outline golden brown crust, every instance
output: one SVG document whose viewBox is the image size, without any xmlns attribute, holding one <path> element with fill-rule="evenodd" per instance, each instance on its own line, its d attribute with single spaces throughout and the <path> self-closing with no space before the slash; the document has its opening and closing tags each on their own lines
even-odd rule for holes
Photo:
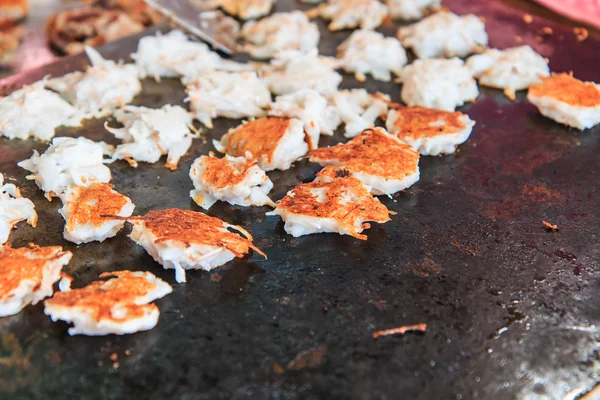
<svg viewBox="0 0 600 400">
<path fill-rule="evenodd" d="M 89 7 L 61 11 L 50 16 L 46 22 L 45 31 L 51 45 L 68 54 L 75 54 L 83 51 L 85 46 L 98 46 L 116 39 L 143 31 L 143 25 L 132 19 L 125 12 Z"/>
<path fill-rule="evenodd" d="M 22 25 L 7 19 L 0 18 L 0 62 L 4 62 L 9 61 L 19 47 L 23 33 L 23 29 Z"/>
<path fill-rule="evenodd" d="M 6 245 L 0 249 L 0 300 L 5 300 L 11 297 L 13 292 L 20 284 L 24 280 L 32 280 L 41 283 L 43 277 L 43 273 L 47 263 L 60 258 L 69 253 L 68 251 L 63 251 L 61 246 L 41 247 L 30 244 L 30 247 L 14 249 L 10 245 Z"/>
<path fill-rule="evenodd" d="M 417 106 L 409 106 L 405 107 L 397 104 L 393 107 L 399 115 L 393 125 L 399 130 L 393 133 L 400 138 L 411 138 L 415 139 L 425 137 L 434 137 L 439 135 L 454 134 L 464 130 L 466 127 L 462 120 L 465 115 L 460 112 L 451 112 L 433 109 Z M 441 126 L 437 126 L 433 123 L 444 120 L 445 125 Z"/>
<path fill-rule="evenodd" d="M 334 163 L 342 166 L 352 172 L 361 173 L 392 179 L 400 179 L 413 174 L 418 170 L 419 153 L 413 150 L 412 147 L 400 141 L 396 138 L 388 134 L 381 128 L 366 129 L 359 135 L 347 143 L 313 150 L 309 154 L 311 162 L 328 163 Z"/>
<path fill-rule="evenodd" d="M 327 166 L 320 171 L 316 174 L 316 178 L 327 178 L 332 179 L 353 177 L 349 170 L 343 167 L 331 166 Z"/>
<path fill-rule="evenodd" d="M 2 0 L 0 3 L 0 20 L 5 19 L 11 21 L 18 21 L 24 18 L 28 15 L 29 11 L 29 7 L 28 0 Z"/>
<path fill-rule="evenodd" d="M 271 3 L 265 0 L 232 0 L 228 1 L 222 1 L 220 7 L 229 14 L 235 16 L 239 16 L 247 10 L 255 7 L 259 7 L 265 11 L 268 11 L 271 7 Z"/>
<path fill-rule="evenodd" d="M 94 183 L 88 187 L 76 186 L 73 189 L 73 199 L 68 204 L 70 214 L 67 223 L 67 229 L 72 230 L 76 224 L 91 224 L 97 228 L 107 222 L 110 218 L 102 217 L 105 215 L 117 215 L 128 202 L 126 197 L 112 190 L 113 185 L 106 183 Z"/>
<path fill-rule="evenodd" d="M 142 317 L 149 312 L 157 309 L 156 305 L 152 304 L 136 305 L 136 301 L 156 289 L 156 283 L 148 280 L 143 276 L 136 275 L 131 271 L 101 273 L 100 278 L 117 277 L 108 281 L 95 281 L 85 287 L 64 292 L 58 292 L 50 299 L 45 302 L 47 306 L 62 307 L 77 307 L 83 309 L 90 314 L 95 321 L 106 320 L 121 322 Z M 116 306 L 126 309 L 125 318 L 115 318 L 112 313 L 112 309 Z"/>
<path fill-rule="evenodd" d="M 234 168 L 226 158 L 218 158 L 211 155 L 203 158 L 203 162 L 205 170 L 202 176 L 202 180 L 213 186 L 216 189 L 222 189 L 230 186 L 234 186 L 242 182 L 246 177 L 248 170 L 256 164 L 256 161 L 248 158 L 243 166 L 242 164 L 239 168 Z"/>
<path fill-rule="evenodd" d="M 600 92 L 594 84 L 580 81 L 571 75 L 573 74 L 561 73 L 559 74 L 554 74 L 550 77 L 542 77 L 542 83 L 531 85 L 529 89 L 529 94 L 536 97 L 549 97 L 573 106 L 580 107 L 595 107 L 600 106 Z"/>
<path fill-rule="evenodd" d="M 265 254 L 252 244 L 252 236 L 244 228 L 234 225 L 230 225 L 221 220 L 199 212 L 177 209 L 168 209 L 166 210 L 154 210 L 149 212 L 143 217 L 129 218 L 134 223 L 142 221 L 151 233 L 156 236 L 155 243 L 170 241 L 176 241 L 184 243 L 188 246 L 192 244 L 197 244 L 221 247 L 230 251 L 237 257 L 243 257 L 251 248 L 266 258 Z M 247 237 L 243 237 L 228 230 L 228 226 L 242 233 Z"/>
<path fill-rule="evenodd" d="M 326 167 L 321 176 L 328 176 L 332 178 L 327 181 L 313 182 L 298 185 L 286 196 L 277 203 L 277 208 L 291 213 L 309 217 L 329 218 L 334 220 L 345 228 L 352 236 L 366 241 L 367 236 L 357 232 L 356 220 L 384 223 L 390 220 L 389 211 L 385 206 L 372 196 L 361 181 L 344 173 L 342 169 L 335 167 Z M 367 228 L 369 224 L 363 222 L 363 228 Z"/>
<path fill-rule="evenodd" d="M 235 156 L 244 156 L 246 152 L 250 152 L 255 159 L 261 158 L 270 163 L 274 153 L 281 139 L 290 127 L 291 119 L 285 118 L 268 117 L 266 118 L 261 118 L 245 123 L 227 135 L 227 143 L 223 143 L 226 148 L 225 152 L 230 155 Z"/>
</svg>

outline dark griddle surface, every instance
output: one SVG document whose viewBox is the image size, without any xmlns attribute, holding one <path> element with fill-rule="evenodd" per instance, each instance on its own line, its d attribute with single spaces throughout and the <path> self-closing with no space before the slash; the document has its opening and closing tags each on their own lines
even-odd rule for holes
<svg viewBox="0 0 600 400">
<path fill-rule="evenodd" d="M 248 228 L 269 257 L 267 262 L 257 256 L 235 261 L 211 273 L 189 272 L 187 285 L 174 285 L 174 293 L 157 302 L 161 310 L 160 322 L 154 330 L 122 337 L 69 337 L 65 323 L 51 323 L 40 304 L 0 321 L 0 397 L 20 399 L 161 399 L 268 398 L 278 399 L 523 398 L 560 398 L 573 388 L 591 388 L 598 379 L 600 336 L 594 326 L 600 323 L 599 281 L 600 128 L 578 133 L 542 118 L 521 92 L 513 103 L 498 91 L 483 89 L 478 102 L 463 109 L 477 122 L 471 138 L 456 155 L 421 159 L 421 180 L 408 191 L 382 201 L 397 214 L 389 224 L 372 226 L 366 242 L 331 234 L 294 238 L 284 233 L 281 219 L 265 216 L 266 208 L 240 208 L 218 203 L 209 214 Z M 37 230 L 21 225 L 10 238 L 17 247 L 33 241 L 41 245 L 62 245 L 75 253 L 66 271 L 74 276 L 77 287 L 94 280 L 100 272 L 123 269 L 148 270 L 174 284 L 174 271 L 165 271 L 127 237 L 128 229 L 106 242 L 77 247 L 62 240 L 58 201 L 48 203 L 15 163 L 30 156 L 32 149 L 44 150 L 47 144 L 0 139 L 0 171 L 19 180 L 26 195 L 34 200 L 41 220 Z M 486 18 L 492 46 L 509 47 L 517 34 L 550 59 L 553 71 L 573 70 L 578 78 L 600 82 L 600 42 L 590 39 L 578 44 L 569 29 L 540 19 L 526 26 L 519 13 L 496 1 L 447 1 L 450 8 L 459 13 L 474 12 Z M 192 160 L 213 148 L 199 139 L 175 173 L 158 164 L 132 169 L 123 161 L 111 166 L 115 188 L 133 199 L 138 215 L 153 209 L 175 207 L 198 210 L 187 194 L 192 187 L 187 173 Z M 135 104 L 157 107 L 166 103 L 183 104 L 184 88 L 174 79 L 159 84 L 148 80 Z M 303 161 L 290 171 L 269 173 L 275 184 L 273 198 L 279 199 L 298 182 L 311 180 L 318 168 Z M 83 67 L 83 56 L 4 80 L 4 92 L 47 75 Z M 373 330 L 423 322 L 428 323 L 428 333 L 372 339 Z M 79 130 L 60 129 L 58 135 L 84 135 L 92 139 L 112 141 L 101 121 L 91 121 Z M 134 50 L 136 41 L 129 39 L 103 49 L 110 57 L 122 57 Z M 321 51 L 330 55 L 349 32 L 324 36 Z M 368 80 L 365 87 L 390 93 L 397 101 L 400 87 Z M 235 121 L 219 120 L 206 138 L 219 138 Z M 550 25 L 555 34 L 536 44 L 537 29 Z M 281 371 L 300 353 L 309 351 L 311 363 L 292 362 L 291 370 Z M 542 219 L 558 224 L 561 232 L 549 233 L 541 226 Z M 345 77 L 344 87 L 360 86 L 349 76 Z M 335 138 L 323 140 L 327 145 L 343 139 L 339 131 Z M 293 2 L 279 0 L 280 11 Z M 110 357 L 116 352 L 118 367 Z"/>
</svg>

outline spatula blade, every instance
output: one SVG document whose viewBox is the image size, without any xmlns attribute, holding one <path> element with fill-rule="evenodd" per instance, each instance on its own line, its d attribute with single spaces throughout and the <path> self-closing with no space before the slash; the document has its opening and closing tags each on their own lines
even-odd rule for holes
<svg viewBox="0 0 600 400">
<path fill-rule="evenodd" d="M 224 31 L 220 18 L 207 18 L 206 15 L 214 15 L 215 11 L 205 11 L 211 8 L 211 1 L 200 2 L 197 0 L 193 3 L 188 0 L 143 0 L 149 5 L 170 19 L 177 25 L 200 39 L 208 43 L 215 49 L 231 56 L 234 52 L 232 44 L 235 41 L 233 36 L 237 33 L 235 27 Z"/>
</svg>

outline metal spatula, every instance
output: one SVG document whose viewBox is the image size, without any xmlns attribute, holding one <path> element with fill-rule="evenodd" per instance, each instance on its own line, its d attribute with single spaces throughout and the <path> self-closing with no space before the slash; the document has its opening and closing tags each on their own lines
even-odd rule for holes
<svg viewBox="0 0 600 400">
<path fill-rule="evenodd" d="M 143 0 L 149 5 L 168 18 L 181 28 L 191 34 L 208 43 L 215 49 L 229 55 L 234 53 L 235 38 L 239 29 L 239 24 L 231 18 L 226 16 L 219 11 L 213 11 L 212 1 L 200 0 Z"/>
</svg>

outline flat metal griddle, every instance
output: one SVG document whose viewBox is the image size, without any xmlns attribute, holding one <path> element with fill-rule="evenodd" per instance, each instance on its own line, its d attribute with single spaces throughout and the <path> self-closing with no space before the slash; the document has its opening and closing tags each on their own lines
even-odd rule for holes
<svg viewBox="0 0 600 400">
<path fill-rule="evenodd" d="M 280 218 L 264 216 L 268 208 L 241 208 L 218 203 L 208 213 L 247 228 L 270 258 L 266 261 L 257 256 L 235 261 L 211 273 L 188 272 L 188 284 L 175 284 L 173 270 L 165 271 L 127 237 L 129 228 L 107 242 L 75 246 L 63 240 L 59 200 L 49 203 L 15 163 L 30 156 L 33 149 L 44 151 L 46 143 L 0 139 L 0 171 L 18 180 L 26 195 L 34 200 L 41 221 L 36 229 L 22 225 L 11 236 L 12 245 L 62 245 L 75 253 L 66 271 L 75 277 L 74 286 L 83 286 L 105 271 L 125 269 L 148 270 L 174 284 L 174 293 L 157 302 L 162 314 L 155 330 L 122 337 L 69 337 L 65 323 L 52 323 L 39 304 L 9 318 L 0 319 L 0 397 L 8 399 L 95 399 L 99 398 L 168 399 L 262 398 L 266 399 L 559 398 L 575 388 L 589 389 L 598 381 L 600 341 L 599 265 L 600 129 L 576 132 L 541 117 L 521 92 L 513 103 L 498 91 L 484 89 L 476 103 L 463 108 L 477 123 L 470 140 L 453 156 L 421 158 L 421 180 L 410 189 L 382 202 L 399 214 L 385 225 L 372 224 L 367 242 L 332 234 L 293 238 L 285 233 Z M 569 29 L 537 18 L 531 26 L 523 23 L 521 13 L 498 2 L 446 2 L 457 13 L 474 12 L 486 18 L 492 46 L 511 47 L 517 34 L 550 59 L 553 71 L 573 70 L 580 79 L 600 81 L 600 41 L 589 39 L 579 44 Z M 170 207 L 199 210 L 187 195 L 192 186 L 187 173 L 192 160 L 212 150 L 211 141 L 239 122 L 219 119 L 203 140 L 197 140 L 177 171 L 171 172 L 160 163 L 132 169 L 124 161 L 111 165 L 115 189 L 133 198 L 137 214 Z M 133 103 L 152 107 L 183 103 L 184 89 L 177 80 L 145 81 L 143 93 Z M 4 93 L 49 74 L 62 74 L 86 65 L 82 55 L 3 80 Z M 268 173 L 275 184 L 272 197 L 279 200 L 296 183 L 311 180 L 319 168 L 303 160 L 292 171 Z M 372 339 L 374 330 L 422 322 L 428 323 L 427 333 Z M 58 135 L 83 136 L 112 142 L 101 121 L 89 121 L 82 129 L 59 129 Z M 342 86 L 384 91 L 398 101 L 399 86 L 369 80 L 362 86 L 347 74 Z M 105 46 L 104 55 L 122 59 L 136 48 L 137 37 Z M 349 32 L 327 34 L 322 22 L 321 52 L 330 55 Z M 549 25 L 555 33 L 537 44 L 538 29 Z M 542 219 L 559 225 L 561 231 L 552 233 L 543 228 Z M 334 138 L 323 138 L 325 146 L 343 140 L 340 130 Z M 277 10 L 285 10 L 295 2 L 279 0 Z M 383 30 L 392 35 L 396 28 L 388 25 Z"/>
</svg>

